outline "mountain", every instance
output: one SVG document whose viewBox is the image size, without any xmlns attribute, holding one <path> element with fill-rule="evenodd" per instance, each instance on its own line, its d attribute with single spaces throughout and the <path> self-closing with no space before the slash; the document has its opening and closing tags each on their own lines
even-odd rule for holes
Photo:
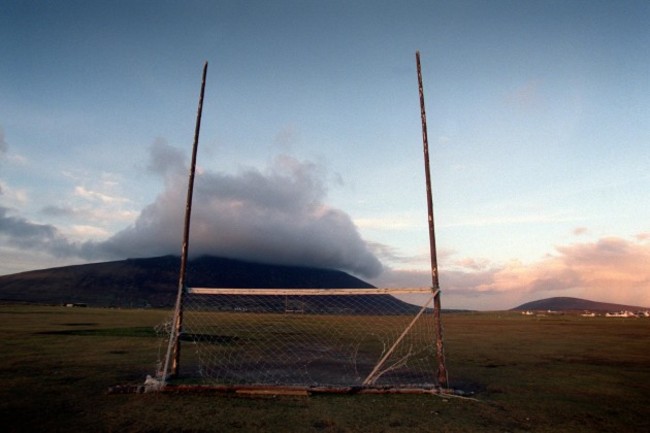
<svg viewBox="0 0 650 433">
<path fill-rule="evenodd" d="M 153 258 L 129 259 L 118 261 L 61 267 L 0 276 L 0 301 L 51 304 L 77 303 L 103 307 L 136 307 L 151 306 L 168 308 L 173 306 L 177 292 L 180 258 L 173 255 Z M 334 270 L 292 266 L 272 265 L 218 257 L 204 256 L 188 261 L 186 284 L 190 287 L 270 288 L 370 288 L 374 286 L 344 272 Z M 291 300 L 291 307 L 314 311 L 340 309 L 343 298 L 351 309 L 360 312 L 369 312 L 379 309 L 385 312 L 413 312 L 420 308 L 386 295 L 374 296 L 327 296 L 294 298 L 290 297 L 269 297 L 268 309 L 283 311 Z M 251 297 L 230 295 L 220 298 L 228 309 L 250 309 Z"/>
<path fill-rule="evenodd" d="M 584 310 L 597 312 L 598 311 L 617 311 L 628 310 L 633 311 L 646 310 L 646 307 L 623 305 L 619 304 L 598 302 L 584 299 L 568 297 L 553 297 L 525 303 L 512 309 L 516 311 L 523 310 L 541 310 L 545 311 L 549 310 L 556 311 L 582 311 Z"/>
</svg>

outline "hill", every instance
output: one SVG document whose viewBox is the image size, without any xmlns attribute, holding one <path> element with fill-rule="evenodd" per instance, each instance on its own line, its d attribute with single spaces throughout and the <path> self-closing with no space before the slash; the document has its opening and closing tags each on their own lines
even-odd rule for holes
<svg viewBox="0 0 650 433">
<path fill-rule="evenodd" d="M 173 307 L 177 290 L 180 258 L 173 256 L 136 259 L 61 267 L 0 276 L 0 301 L 51 304 L 79 303 L 91 306 L 112 307 Z M 263 264 L 218 257 L 205 256 L 188 261 L 187 285 L 191 287 L 272 288 L 372 288 L 370 284 L 346 273 L 336 270 Z M 377 296 L 354 296 L 354 309 L 358 311 L 369 311 L 374 308 L 380 308 L 384 311 L 397 311 L 410 312 L 418 308 L 387 295 Z M 306 308 L 318 304 L 321 309 L 340 301 L 339 296 L 325 296 L 308 298 L 302 305 Z M 245 305 L 247 301 L 240 296 L 231 296 L 225 299 L 232 308 Z M 270 307 L 279 310 L 285 308 L 284 298 L 275 300 Z"/>
<path fill-rule="evenodd" d="M 538 310 L 567 311 L 581 311 L 585 310 L 599 312 L 628 310 L 632 311 L 645 310 L 646 307 L 624 305 L 620 304 L 598 302 L 579 298 L 567 297 L 552 297 L 522 304 L 512 309 L 513 311 L 528 310 Z"/>
</svg>

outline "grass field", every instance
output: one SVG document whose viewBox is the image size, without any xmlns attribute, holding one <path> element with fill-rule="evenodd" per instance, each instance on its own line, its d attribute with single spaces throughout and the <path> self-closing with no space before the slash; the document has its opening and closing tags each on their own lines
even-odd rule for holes
<svg viewBox="0 0 650 433">
<path fill-rule="evenodd" d="M 401 432 L 464 431 L 468 432 L 567 431 L 650 432 L 650 319 L 585 318 L 574 316 L 525 317 L 512 313 L 449 314 L 443 316 L 448 369 L 452 387 L 474 391 L 474 400 L 422 395 L 373 395 L 252 398 L 232 395 L 198 394 L 107 394 L 108 387 L 119 384 L 142 384 L 146 375 L 155 372 L 161 342 L 152 329 L 169 317 L 170 311 L 97 309 L 0 305 L 0 376 L 0 413 L 3 431 L 190 432 L 212 431 L 271 432 Z"/>
</svg>

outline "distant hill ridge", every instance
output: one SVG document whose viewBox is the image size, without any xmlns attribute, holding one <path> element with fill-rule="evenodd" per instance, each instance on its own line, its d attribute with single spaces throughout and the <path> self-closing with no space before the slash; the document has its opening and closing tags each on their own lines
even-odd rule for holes
<svg viewBox="0 0 650 433">
<path fill-rule="evenodd" d="M 628 310 L 633 311 L 646 310 L 647 307 L 624 305 L 620 304 L 599 302 L 579 298 L 569 297 L 552 297 L 522 304 L 512 309 L 513 311 L 528 310 L 534 310 L 571 311 L 580 311 L 585 310 L 597 312 L 614 311 Z"/>
<path fill-rule="evenodd" d="M 20 302 L 46 304 L 82 303 L 90 306 L 111 307 L 139 307 L 150 306 L 167 308 L 173 306 L 177 289 L 180 258 L 175 256 L 131 259 L 108 262 L 60 267 L 0 276 L 0 302 Z M 272 265 L 219 257 L 202 256 L 188 262 L 187 284 L 192 287 L 273 288 L 372 288 L 371 284 L 341 271 L 307 267 Z M 525 303 L 512 309 L 516 311 L 526 310 L 581 311 L 585 310 L 599 312 L 628 310 L 632 311 L 647 310 L 646 307 L 599 302 L 571 297 L 553 297 Z M 417 307 L 389 296 L 354 296 L 357 300 L 357 308 L 381 308 L 385 311 L 397 311 L 408 312 L 417 311 Z M 337 301 L 338 296 L 320 297 L 318 302 L 325 306 Z M 279 299 L 275 309 L 285 308 Z"/>
<path fill-rule="evenodd" d="M 175 301 L 180 264 L 180 258 L 175 256 L 131 259 L 101 263 L 78 265 L 31 271 L 10 275 L 0 276 L 0 301 L 51 304 L 82 303 L 90 306 L 137 307 L 149 306 L 160 307 L 172 307 Z M 268 288 L 370 288 L 375 286 L 344 272 L 335 270 L 293 266 L 272 265 L 219 257 L 205 256 L 189 260 L 187 270 L 187 286 L 194 287 Z M 379 302 L 383 310 L 410 312 L 419 308 L 387 295 L 377 296 L 354 296 L 359 308 L 375 308 Z M 324 296 L 318 302 L 335 302 L 338 296 Z M 283 299 L 278 299 L 277 309 L 284 308 Z M 235 296 L 229 300 L 235 305 L 234 300 Z"/>
</svg>

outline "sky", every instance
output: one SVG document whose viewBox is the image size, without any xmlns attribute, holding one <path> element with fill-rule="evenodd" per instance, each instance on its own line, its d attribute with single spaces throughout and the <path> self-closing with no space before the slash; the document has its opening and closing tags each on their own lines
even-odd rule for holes
<svg viewBox="0 0 650 433">
<path fill-rule="evenodd" d="M 442 308 L 505 309 L 536 299 L 565 296 L 650 307 L 650 26 L 650 4 L 646 1 L 235 1 L 7 1 L 0 10 L 0 275 L 73 264 L 180 253 L 185 198 L 203 64 L 209 63 L 199 146 L 189 254 L 211 254 L 250 260 L 341 269 L 381 287 L 430 286 L 431 280 L 422 140 L 415 52 L 420 50 L 425 94 Z"/>
</svg>

